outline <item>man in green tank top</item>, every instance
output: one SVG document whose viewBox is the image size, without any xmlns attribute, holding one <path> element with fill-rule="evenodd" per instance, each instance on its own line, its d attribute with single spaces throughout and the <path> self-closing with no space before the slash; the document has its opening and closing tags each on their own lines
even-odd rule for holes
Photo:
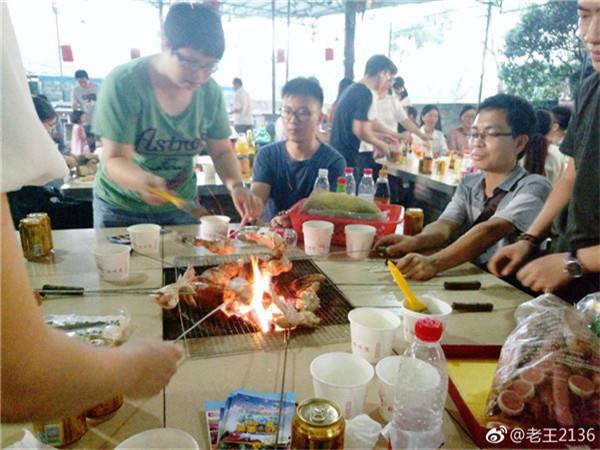
<svg viewBox="0 0 600 450">
<path fill-rule="evenodd" d="M 97 103 L 92 131 L 102 139 L 102 159 L 94 184 L 94 227 L 124 226 L 142 222 L 165 224 L 195 223 L 196 219 L 179 211 L 175 207 L 149 192 L 148 187 L 173 192 L 188 200 L 195 200 L 196 178 L 194 171 L 194 157 L 205 146 L 219 175 L 230 191 L 236 208 L 245 221 L 261 217 L 263 202 L 244 187 L 238 163 L 229 141 L 230 129 L 226 110 L 220 87 L 211 77 L 224 53 L 225 41 L 220 18 L 217 12 L 209 6 L 185 2 L 176 4 L 170 10 L 165 20 L 162 53 L 137 59 L 116 68 L 106 77 Z"/>
</svg>

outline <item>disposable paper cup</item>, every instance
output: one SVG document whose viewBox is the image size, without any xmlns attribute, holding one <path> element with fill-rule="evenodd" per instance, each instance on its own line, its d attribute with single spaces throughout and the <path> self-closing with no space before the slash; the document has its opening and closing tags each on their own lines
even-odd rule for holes
<svg viewBox="0 0 600 450">
<path fill-rule="evenodd" d="M 145 431 L 137 434 L 120 443 L 114 450 L 131 449 L 174 449 L 199 450 L 198 444 L 193 437 L 184 431 L 172 428 L 160 428 Z"/>
<path fill-rule="evenodd" d="M 412 311 L 405 307 L 406 300 L 402 301 L 403 311 L 402 309 L 403 321 L 403 331 L 406 342 L 412 342 L 414 339 L 414 329 L 416 321 L 421 318 L 431 318 L 440 321 L 445 329 L 447 320 L 452 311 L 452 307 L 447 303 L 433 296 L 425 294 L 426 295 L 418 296 L 419 300 L 427 306 L 431 314 L 425 314 Z"/>
<path fill-rule="evenodd" d="M 211 215 L 207 216 L 200 217 L 201 226 L 200 227 L 200 235 L 201 239 L 213 241 L 225 239 L 228 237 L 228 228 L 230 220 L 230 217 L 222 215 Z"/>
<path fill-rule="evenodd" d="M 100 276 L 103 280 L 110 281 L 114 281 L 127 279 L 129 275 L 130 250 L 129 246 L 117 244 L 100 244 L 94 250 L 94 254 L 97 268 Z"/>
<path fill-rule="evenodd" d="M 375 369 L 378 385 L 379 408 L 379 412 L 382 418 L 388 423 L 391 419 L 393 414 L 396 386 L 399 365 L 404 356 L 389 356 L 379 361 L 376 366 Z"/>
<path fill-rule="evenodd" d="M 161 226 L 154 224 L 139 224 L 127 227 L 127 232 L 129 233 L 133 250 L 141 254 L 155 254 L 159 252 L 160 234 Z"/>
<path fill-rule="evenodd" d="M 319 398 L 324 398 L 332 401 L 338 405 L 346 419 L 350 419 L 356 415 L 362 413 L 368 385 L 374 375 L 374 369 L 366 360 L 350 353 L 338 352 L 333 352 L 320 355 L 311 362 L 310 371 L 313 381 L 314 395 Z"/>
<path fill-rule="evenodd" d="M 363 357 L 370 363 L 376 363 L 382 358 L 391 355 L 395 336 L 397 331 L 400 327 L 401 321 L 397 315 L 390 311 L 383 309 L 365 307 L 354 309 L 348 313 L 348 318 L 350 323 L 352 352 L 356 355 Z"/>
<path fill-rule="evenodd" d="M 304 238 L 304 249 L 306 254 L 314 256 L 327 255 L 329 252 L 334 228 L 334 224 L 327 221 L 311 220 L 303 223 L 302 227 Z"/>
<path fill-rule="evenodd" d="M 345 225 L 346 249 L 348 256 L 355 259 L 361 259 L 367 257 L 370 252 L 376 232 L 376 228 L 369 225 L 355 224 Z"/>
</svg>

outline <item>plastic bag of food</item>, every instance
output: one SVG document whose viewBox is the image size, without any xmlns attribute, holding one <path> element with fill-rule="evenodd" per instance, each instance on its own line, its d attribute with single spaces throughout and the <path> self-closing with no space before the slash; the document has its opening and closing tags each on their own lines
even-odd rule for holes
<svg viewBox="0 0 600 450">
<path fill-rule="evenodd" d="M 306 214 L 353 219 L 358 220 L 378 221 L 381 222 L 386 220 L 387 216 L 387 211 L 380 211 L 373 202 L 354 196 L 344 193 L 319 192 L 311 194 L 302 206 L 301 212 Z"/>
<path fill-rule="evenodd" d="M 67 335 L 84 341 L 96 346 L 113 346 L 118 345 L 126 341 L 131 332 L 130 327 L 131 317 L 127 310 L 123 308 L 110 315 L 90 315 L 68 314 L 53 314 L 44 316 L 46 323 L 52 327 L 64 331 Z"/>
<path fill-rule="evenodd" d="M 591 330 L 598 336 L 600 336 L 600 292 L 595 292 L 597 293 L 592 293 L 586 296 L 582 299 L 576 304 L 576 309 L 582 313 L 587 321 L 589 321 Z"/>
<path fill-rule="evenodd" d="M 545 294 L 519 306 L 515 314 L 517 325 L 503 346 L 488 402 L 487 413 L 490 422 L 503 424 L 511 428 L 548 428 L 597 427 L 600 423 L 600 339 L 589 329 L 589 321 L 571 305 L 550 294 Z"/>
</svg>

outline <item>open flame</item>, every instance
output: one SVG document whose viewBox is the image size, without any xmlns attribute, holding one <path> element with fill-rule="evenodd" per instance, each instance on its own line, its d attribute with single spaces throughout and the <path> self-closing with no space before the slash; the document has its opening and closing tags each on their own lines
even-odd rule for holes
<svg viewBox="0 0 600 450">
<path fill-rule="evenodd" d="M 227 315 L 235 315 L 259 327 L 264 334 L 274 329 L 280 331 L 283 329 L 276 325 L 276 319 L 283 316 L 283 314 L 273 301 L 272 296 L 276 295 L 271 288 L 271 274 L 266 270 L 261 270 L 259 266 L 257 257 L 251 255 L 251 263 L 253 275 L 251 283 L 252 294 L 251 301 L 246 303 L 236 302 L 224 311 Z"/>
</svg>

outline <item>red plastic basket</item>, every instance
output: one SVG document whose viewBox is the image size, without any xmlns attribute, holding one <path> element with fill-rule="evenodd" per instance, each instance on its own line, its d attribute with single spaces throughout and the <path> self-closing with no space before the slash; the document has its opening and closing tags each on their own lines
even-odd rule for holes
<svg viewBox="0 0 600 450">
<path fill-rule="evenodd" d="M 378 205 L 382 211 L 388 211 L 388 216 L 387 221 L 383 222 L 330 217 L 301 213 L 301 209 L 306 199 L 302 199 L 295 203 L 288 212 L 292 225 L 298 236 L 299 241 L 303 241 L 302 225 L 305 221 L 312 220 L 324 220 L 334 223 L 334 230 L 332 238 L 332 245 L 345 246 L 345 235 L 344 226 L 350 224 L 361 224 L 370 225 L 376 228 L 376 238 L 386 234 L 391 234 L 395 232 L 396 226 L 402 222 L 404 218 L 403 212 L 404 208 L 399 205 Z"/>
</svg>

